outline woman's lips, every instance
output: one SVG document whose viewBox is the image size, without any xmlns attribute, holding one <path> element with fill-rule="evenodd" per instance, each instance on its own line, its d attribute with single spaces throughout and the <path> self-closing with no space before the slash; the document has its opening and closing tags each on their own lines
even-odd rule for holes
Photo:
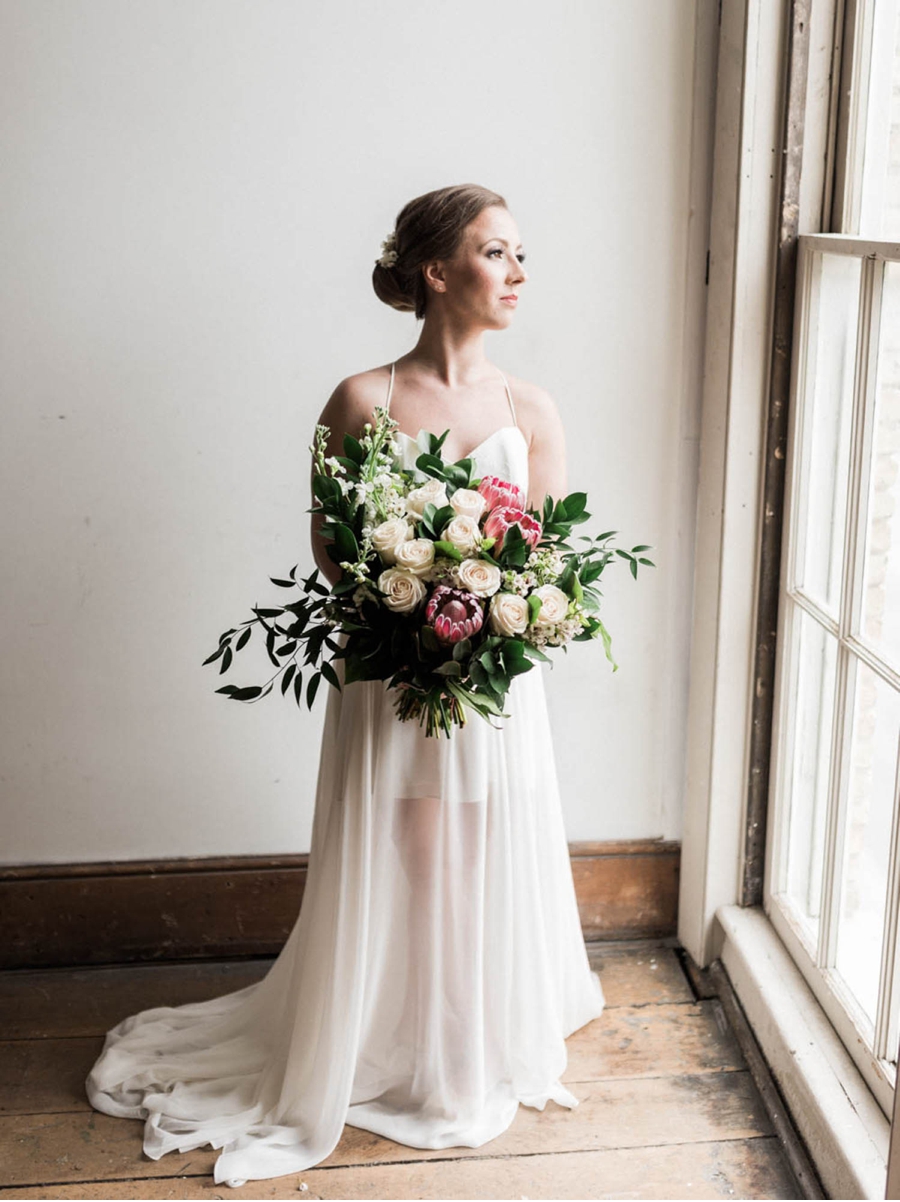
<svg viewBox="0 0 900 1202">
<path fill-rule="evenodd" d="M 499 298 L 504 302 L 515 306 L 517 303 L 518 298 L 514 295 L 510 295 Z"/>
</svg>

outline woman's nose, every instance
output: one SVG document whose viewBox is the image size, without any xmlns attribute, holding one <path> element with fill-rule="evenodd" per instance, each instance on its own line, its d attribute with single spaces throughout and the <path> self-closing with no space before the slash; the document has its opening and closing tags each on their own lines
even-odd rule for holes
<svg viewBox="0 0 900 1202">
<path fill-rule="evenodd" d="M 512 280 L 511 282 L 524 282 L 529 278 L 523 264 L 521 264 L 518 260 L 514 260 L 514 266 L 511 272 Z"/>
</svg>

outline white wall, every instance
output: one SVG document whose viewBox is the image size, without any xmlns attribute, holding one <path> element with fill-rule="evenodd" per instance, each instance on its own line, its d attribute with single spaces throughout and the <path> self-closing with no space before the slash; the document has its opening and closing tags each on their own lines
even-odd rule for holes
<svg viewBox="0 0 900 1202">
<path fill-rule="evenodd" d="M 595 529 L 618 528 L 621 543 L 651 542 L 658 565 L 635 584 L 624 566 L 607 576 L 606 616 L 621 669 L 613 676 L 598 646 L 578 646 L 547 675 L 570 840 L 679 835 L 682 791 L 694 513 L 702 286 L 708 153 L 691 135 L 712 108 L 707 64 L 694 62 L 698 6 L 708 30 L 709 0 L 596 0 L 549 6 L 530 0 L 432 3 L 238 0 L 7 0 L 0 7 L 0 112 L 2 116 L 2 505 L 2 862 L 40 863 L 185 855 L 300 852 L 308 849 L 324 693 L 311 716 L 273 695 L 248 708 L 214 695 L 220 679 L 202 663 L 224 629 L 276 594 L 266 577 L 312 561 L 307 545 L 307 449 L 316 415 L 338 379 L 403 353 L 416 338 L 416 322 L 379 304 L 368 281 L 380 243 L 406 199 L 449 182 L 477 181 L 504 193 L 523 233 L 531 277 L 513 331 L 489 337 L 488 351 L 503 370 L 538 381 L 556 396 L 568 431 L 570 484 L 589 490 Z"/>
</svg>

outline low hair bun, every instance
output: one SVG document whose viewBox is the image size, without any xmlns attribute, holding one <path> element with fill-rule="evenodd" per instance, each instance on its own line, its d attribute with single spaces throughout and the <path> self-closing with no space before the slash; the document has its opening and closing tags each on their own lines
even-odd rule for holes
<svg viewBox="0 0 900 1202">
<path fill-rule="evenodd" d="M 408 202 L 398 214 L 394 230 L 382 244 L 382 258 L 394 259 L 391 266 L 383 265 L 381 259 L 376 260 L 372 275 L 373 288 L 379 299 L 397 310 L 414 312 L 417 319 L 424 318 L 429 292 L 421 268 L 430 261 L 451 258 L 459 246 L 466 226 L 484 209 L 491 206 L 507 207 L 505 199 L 499 194 L 476 184 L 464 184 L 439 189 L 422 195 Z M 385 247 L 393 247 L 397 253 L 385 256 Z"/>
</svg>

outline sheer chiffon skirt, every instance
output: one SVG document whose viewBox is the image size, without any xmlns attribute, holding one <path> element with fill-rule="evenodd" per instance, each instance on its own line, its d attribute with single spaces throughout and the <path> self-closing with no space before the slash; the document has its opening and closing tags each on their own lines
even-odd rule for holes
<svg viewBox="0 0 900 1202">
<path fill-rule="evenodd" d="M 418 725 L 395 720 L 391 694 L 381 682 L 353 683 L 341 694 L 329 689 L 306 885 L 298 920 L 265 978 L 249 987 L 200 1003 L 144 1010 L 112 1028 L 85 1085 L 91 1105 L 107 1114 L 145 1119 L 144 1150 L 153 1159 L 207 1145 L 221 1149 L 213 1179 L 231 1184 L 301 1171 L 329 1156 L 347 1123 L 416 1147 L 481 1146 L 510 1126 L 520 1102 L 543 1109 L 548 1099 L 572 1108 L 578 1100 L 560 1081 L 568 1060 L 564 1038 L 600 1014 L 604 1000 L 598 976 L 590 968 L 579 921 L 540 667 L 514 679 L 502 731 L 474 716 L 450 739 L 426 739 Z"/>
</svg>

